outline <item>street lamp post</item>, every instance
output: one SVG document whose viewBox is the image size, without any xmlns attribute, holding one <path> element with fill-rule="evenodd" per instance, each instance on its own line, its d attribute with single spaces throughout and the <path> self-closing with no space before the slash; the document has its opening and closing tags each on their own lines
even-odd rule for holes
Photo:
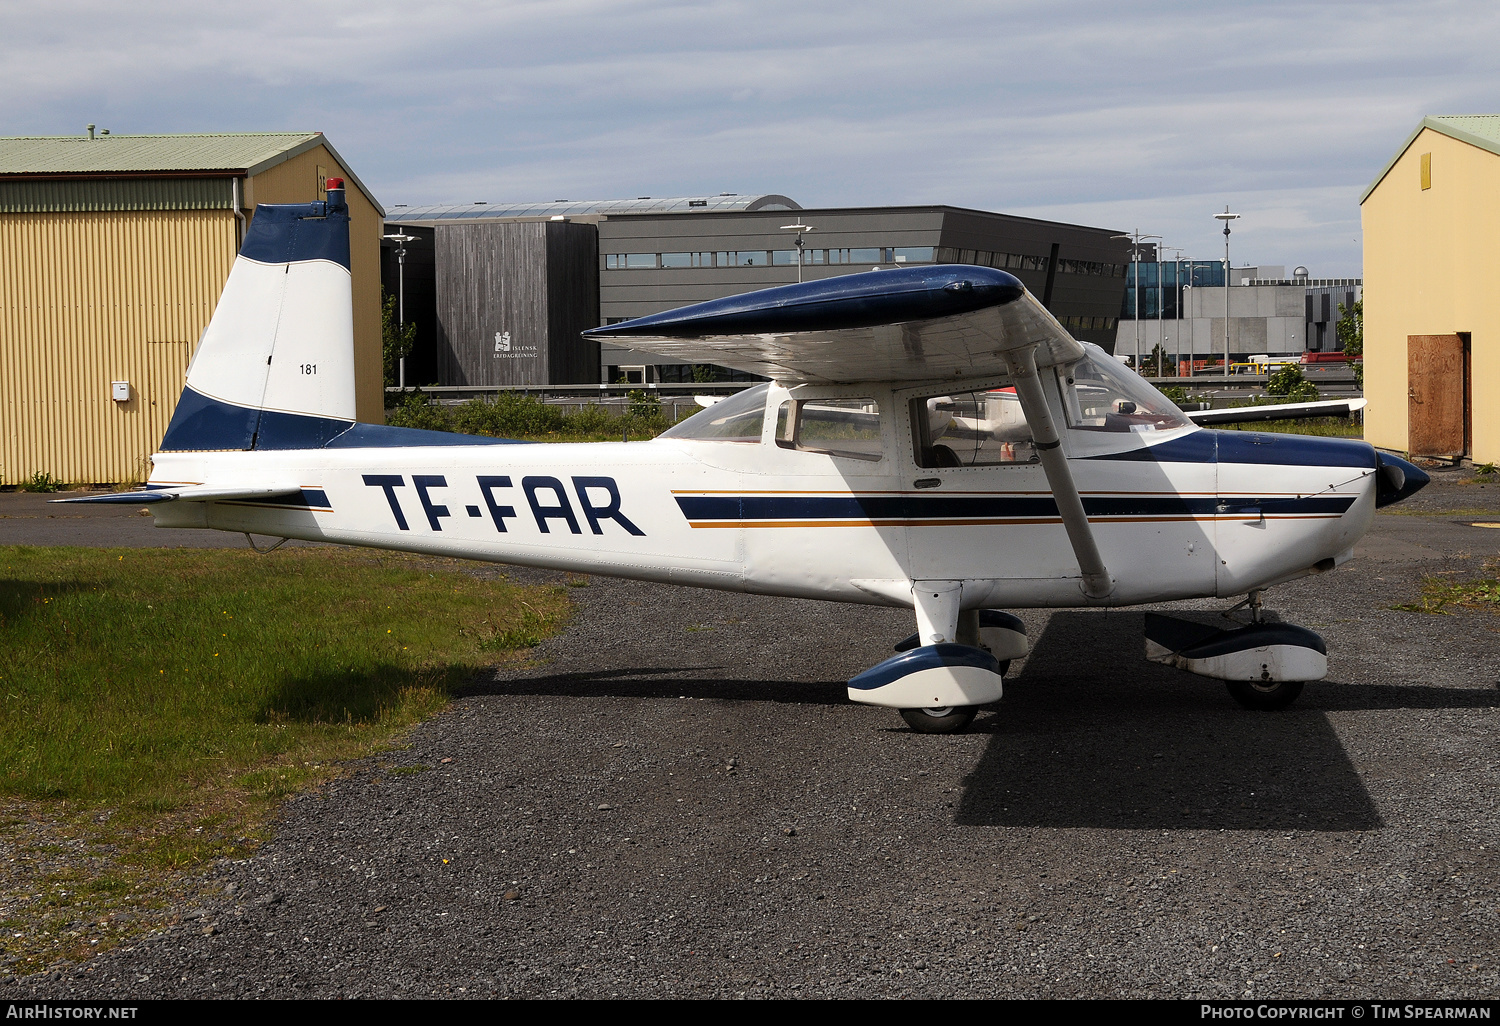
<svg viewBox="0 0 1500 1026">
<path fill-rule="evenodd" d="M 804 234 L 816 230 L 815 226 L 803 224 L 800 218 L 796 224 L 780 226 L 780 230 L 797 232 L 795 243 L 797 248 L 798 284 L 803 282 L 803 261 L 805 240 Z"/>
<path fill-rule="evenodd" d="M 1188 271 L 1189 283 L 1182 287 L 1179 300 L 1179 322 L 1178 329 L 1179 339 L 1186 320 L 1186 308 L 1189 302 L 1190 296 L 1192 272 L 1192 261 L 1189 261 L 1189 267 Z M 1192 377 L 1195 372 L 1195 341 L 1191 325 L 1187 325 L 1189 332 L 1189 347 L 1188 376 Z"/>
<path fill-rule="evenodd" d="M 1158 334 L 1161 338 L 1164 348 L 1167 341 L 1164 330 L 1164 278 L 1161 268 L 1162 261 L 1158 260 Z M 1174 292 L 1177 286 L 1181 252 L 1181 248 L 1161 246 L 1158 255 L 1169 249 L 1175 254 L 1174 265 Z M 1178 357 L 1180 357 L 1180 330 L 1173 349 L 1173 358 L 1174 378 L 1178 369 Z"/>
<path fill-rule="evenodd" d="M 1138 374 L 1142 368 L 1140 353 L 1140 315 L 1139 246 L 1142 241 L 1148 239 L 1161 239 L 1155 235 L 1144 235 L 1136 230 L 1129 234 L 1112 236 L 1111 239 L 1132 240 L 1133 307 L 1134 343 L 1134 368 Z"/>
<path fill-rule="evenodd" d="M 1223 232 L 1225 239 L 1225 256 L 1224 261 L 1225 287 L 1225 357 L 1224 372 L 1227 378 L 1230 372 L 1230 339 L 1229 335 L 1230 325 L 1230 252 L 1229 247 L 1231 230 L 1229 222 L 1242 216 L 1231 212 L 1226 204 L 1225 212 L 1213 215 L 1224 223 Z"/>
<path fill-rule="evenodd" d="M 404 262 L 406 254 L 406 242 L 417 241 L 419 237 L 398 233 L 383 236 L 384 239 L 395 242 L 398 261 L 398 333 L 404 336 L 404 285 Z M 405 389 L 405 354 L 398 359 L 398 388 Z"/>
</svg>

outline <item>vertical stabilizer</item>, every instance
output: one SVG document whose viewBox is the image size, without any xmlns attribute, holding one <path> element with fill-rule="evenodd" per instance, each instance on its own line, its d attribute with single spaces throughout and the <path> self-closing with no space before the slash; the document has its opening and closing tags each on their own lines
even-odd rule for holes
<svg viewBox="0 0 1500 1026">
<path fill-rule="evenodd" d="M 350 427 L 356 418 L 349 219 L 342 179 L 329 178 L 326 202 L 258 206 L 215 311 L 188 371 L 186 385 L 160 448 L 164 451 L 315 448 Z"/>
</svg>

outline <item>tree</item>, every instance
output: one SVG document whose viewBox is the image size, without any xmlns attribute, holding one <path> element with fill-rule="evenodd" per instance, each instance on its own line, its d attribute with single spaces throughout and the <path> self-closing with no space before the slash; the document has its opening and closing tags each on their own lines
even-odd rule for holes
<svg viewBox="0 0 1500 1026">
<path fill-rule="evenodd" d="M 1294 403 L 1318 401 L 1319 396 L 1317 388 L 1310 382 L 1306 380 L 1300 367 L 1294 364 L 1290 364 L 1283 367 L 1269 378 L 1266 389 L 1267 395 L 1277 397 L 1286 402 Z"/>
<path fill-rule="evenodd" d="M 409 323 L 400 327 L 396 308 L 397 297 L 382 291 L 382 338 L 384 381 L 387 388 L 399 384 L 399 369 L 401 360 L 410 355 L 414 345 L 417 324 Z"/>
<path fill-rule="evenodd" d="M 1336 337 L 1350 367 L 1354 374 L 1357 387 L 1363 390 L 1363 367 L 1362 363 L 1363 345 L 1362 298 L 1347 309 L 1342 303 L 1338 305 L 1339 319 L 1335 326 Z"/>
</svg>

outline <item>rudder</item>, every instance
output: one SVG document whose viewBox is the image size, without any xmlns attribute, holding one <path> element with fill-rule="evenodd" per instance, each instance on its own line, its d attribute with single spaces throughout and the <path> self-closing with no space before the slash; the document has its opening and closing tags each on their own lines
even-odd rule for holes
<svg viewBox="0 0 1500 1026">
<path fill-rule="evenodd" d="M 160 447 L 161 451 L 186 451 L 317 448 L 349 428 L 355 421 L 355 383 L 348 209 L 342 179 L 328 180 L 327 201 L 304 204 L 259 204 L 215 310 L 188 370 L 186 384 Z"/>
</svg>

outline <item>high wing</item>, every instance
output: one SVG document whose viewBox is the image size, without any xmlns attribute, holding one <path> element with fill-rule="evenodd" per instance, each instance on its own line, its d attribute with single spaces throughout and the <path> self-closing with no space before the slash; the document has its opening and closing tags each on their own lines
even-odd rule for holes
<svg viewBox="0 0 1500 1026">
<path fill-rule="evenodd" d="M 963 264 L 866 272 L 786 286 L 700 304 L 587 331 L 585 337 L 675 358 L 684 363 L 709 363 L 769 377 L 785 384 L 910 381 L 1009 375 L 1007 356 L 1034 347 L 1037 367 L 1070 364 L 1083 356 L 1083 348 L 1013 275 L 991 268 Z"/>
<path fill-rule="evenodd" d="M 1083 590 L 1091 597 L 1106 597 L 1115 587 L 1101 557 L 1042 391 L 1039 369 L 1078 362 L 1085 354 L 1082 347 L 1014 276 L 995 269 L 969 265 L 946 265 L 855 274 L 761 291 L 624 322 L 584 333 L 591 340 L 615 342 L 689 362 L 708 362 L 770 377 L 782 383 L 903 382 L 1009 376 L 1014 381 L 1037 451 L 1082 573 Z"/>
<path fill-rule="evenodd" d="M 1203 425 L 1324 417 L 1347 417 L 1364 408 L 1368 401 L 1363 398 L 1241 407 L 1227 409 L 1192 411 L 1184 413 L 1192 422 Z"/>
</svg>

